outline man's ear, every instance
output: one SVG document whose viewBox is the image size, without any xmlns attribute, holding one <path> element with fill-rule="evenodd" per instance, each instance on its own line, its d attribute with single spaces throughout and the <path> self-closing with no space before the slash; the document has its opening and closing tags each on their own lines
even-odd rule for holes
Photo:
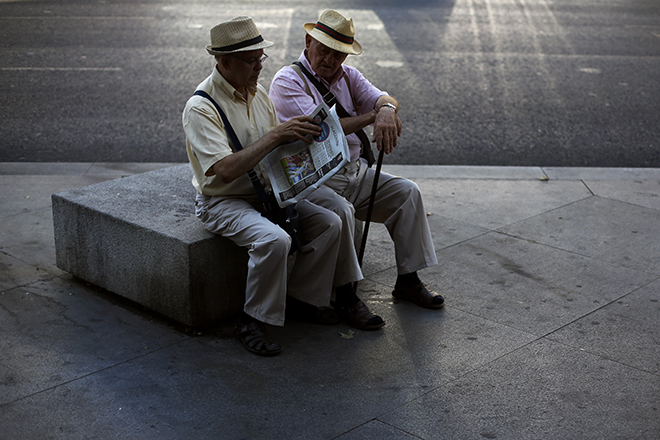
<svg viewBox="0 0 660 440">
<path fill-rule="evenodd" d="M 226 69 L 229 69 L 230 67 L 230 56 L 223 56 L 221 61 Z"/>
<path fill-rule="evenodd" d="M 311 42 L 313 38 L 308 34 L 306 34 L 305 37 L 305 45 L 306 49 L 309 49 L 310 47 Z"/>
<path fill-rule="evenodd" d="M 216 62 L 221 69 L 225 70 L 229 70 L 230 63 L 229 56 L 225 55 L 219 55 L 217 56 L 216 57 Z"/>
</svg>

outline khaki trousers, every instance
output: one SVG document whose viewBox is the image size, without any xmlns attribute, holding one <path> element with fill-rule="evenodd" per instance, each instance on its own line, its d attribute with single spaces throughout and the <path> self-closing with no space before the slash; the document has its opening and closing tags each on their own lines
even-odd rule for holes
<svg viewBox="0 0 660 440">
<path fill-rule="evenodd" d="M 413 182 L 407 179 L 381 172 L 371 221 L 385 225 L 394 243 L 398 275 L 409 273 L 437 264 L 437 259 L 419 187 Z M 357 254 L 354 243 L 355 219 L 366 220 L 375 172 L 362 160 L 349 163 L 324 184 L 325 185 L 309 195 L 307 199 L 336 213 L 342 220 L 344 226 L 341 230 L 340 247 L 334 283 L 337 286 L 361 280 L 363 275 L 358 263 Z"/>
<path fill-rule="evenodd" d="M 196 214 L 206 229 L 213 233 L 228 238 L 238 245 L 248 249 L 248 272 L 246 286 L 244 311 L 255 319 L 273 325 L 282 326 L 284 322 L 287 291 L 293 297 L 316 306 L 329 306 L 342 228 L 341 219 L 333 212 L 306 200 L 299 202 L 296 206 L 300 216 L 300 226 L 303 244 L 298 251 L 287 284 L 287 256 L 292 241 L 287 233 L 264 217 L 249 203 L 242 199 L 230 199 L 198 195 L 196 199 Z"/>
</svg>

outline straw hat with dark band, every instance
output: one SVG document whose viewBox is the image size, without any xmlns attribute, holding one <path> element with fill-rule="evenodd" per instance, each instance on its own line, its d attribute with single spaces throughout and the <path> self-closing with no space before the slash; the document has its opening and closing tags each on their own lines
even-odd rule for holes
<svg viewBox="0 0 660 440">
<path fill-rule="evenodd" d="M 352 19 L 345 17 L 336 11 L 332 10 L 325 10 L 320 15 L 317 23 L 306 23 L 304 26 L 305 31 L 312 37 L 324 45 L 330 48 L 343 53 L 358 55 L 362 53 L 362 46 L 354 39 L 355 33 L 355 28 Z"/>
<path fill-rule="evenodd" d="M 241 16 L 219 24 L 210 30 L 211 39 L 211 44 L 206 46 L 208 53 L 212 55 L 226 55 L 231 53 L 261 49 L 273 46 L 274 43 L 263 39 L 252 18 L 247 16 Z"/>
</svg>

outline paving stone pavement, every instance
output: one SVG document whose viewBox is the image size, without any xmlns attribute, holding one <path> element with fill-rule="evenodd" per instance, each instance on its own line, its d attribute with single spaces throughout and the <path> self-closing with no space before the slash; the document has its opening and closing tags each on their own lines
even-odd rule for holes
<svg viewBox="0 0 660 440">
<path fill-rule="evenodd" d="M 392 245 L 383 226 L 372 224 L 364 264 L 366 280 L 360 284 L 360 295 L 388 324 L 380 331 L 350 333 L 347 325 L 319 326 L 294 321 L 271 331 L 284 348 L 279 357 L 261 358 L 248 353 L 233 336 L 229 321 L 207 329 L 187 329 L 61 271 L 55 265 L 51 202 L 52 193 L 175 164 L 77 163 L 0 163 L 0 392 L 0 439 L 395 439 L 660 439 L 660 169 L 601 169 L 591 168 L 384 166 L 384 170 L 411 178 L 421 187 L 440 265 L 419 272 L 424 282 L 447 298 L 445 308 L 435 312 L 391 299 L 395 270 Z"/>
</svg>

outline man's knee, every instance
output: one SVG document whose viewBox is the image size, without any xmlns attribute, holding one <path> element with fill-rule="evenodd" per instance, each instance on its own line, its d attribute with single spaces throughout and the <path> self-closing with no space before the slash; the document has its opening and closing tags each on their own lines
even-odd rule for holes
<svg viewBox="0 0 660 440">
<path fill-rule="evenodd" d="M 276 227 L 272 228 L 265 234 L 257 240 L 251 246 L 253 250 L 259 250 L 272 257 L 273 258 L 286 258 L 290 249 L 292 240 L 288 233 L 281 228 L 275 225 L 272 225 Z"/>
<path fill-rule="evenodd" d="M 395 189 L 396 198 L 400 200 L 401 205 L 405 204 L 421 202 L 422 198 L 421 191 L 417 184 L 414 182 L 405 178 L 398 178 L 396 182 L 396 191 Z"/>
<path fill-rule="evenodd" d="M 318 231 L 318 235 L 323 235 L 327 236 L 329 241 L 334 241 L 340 236 L 343 226 L 343 222 L 341 218 L 334 212 L 330 210 L 326 209 L 322 212 L 322 217 L 317 217 L 316 221 L 320 227 L 314 228 Z"/>
<path fill-rule="evenodd" d="M 343 197 L 334 192 L 332 189 L 326 186 L 322 186 L 314 192 L 310 198 L 312 202 L 329 210 L 337 214 L 344 222 L 348 219 L 354 218 L 355 214 L 355 207 Z"/>
<path fill-rule="evenodd" d="M 421 195 L 421 192 L 417 184 L 414 182 L 405 178 L 400 178 L 399 185 L 401 189 L 402 190 L 406 192 L 410 195 L 414 195 L 418 194 Z"/>
<path fill-rule="evenodd" d="M 344 224 L 348 221 L 354 222 L 355 214 L 355 210 L 354 206 L 346 201 L 345 203 L 337 203 L 335 212 Z"/>
<path fill-rule="evenodd" d="M 341 233 L 344 223 L 343 219 L 340 216 L 333 212 L 332 212 L 327 216 L 328 220 L 328 228 L 331 234 L 335 237 L 339 237 Z"/>
</svg>

